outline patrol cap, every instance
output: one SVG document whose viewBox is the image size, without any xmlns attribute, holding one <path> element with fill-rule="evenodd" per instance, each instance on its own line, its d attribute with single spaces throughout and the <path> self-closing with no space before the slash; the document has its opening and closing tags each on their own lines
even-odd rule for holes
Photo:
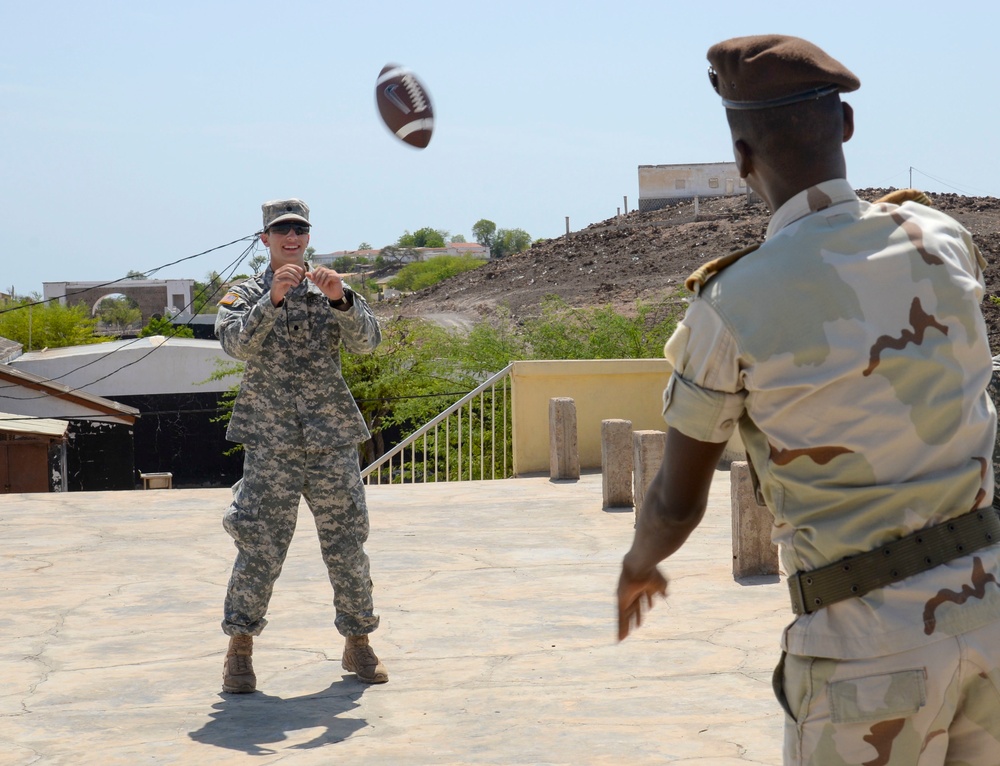
<svg viewBox="0 0 1000 766">
<path fill-rule="evenodd" d="M 274 224 L 286 221 L 296 221 L 311 225 L 309 221 L 309 206 L 300 199 L 287 199 L 266 202 L 262 204 L 263 218 L 263 226 L 265 230 Z"/>
<path fill-rule="evenodd" d="M 860 88 L 860 81 L 853 73 L 814 44 L 796 37 L 781 35 L 760 35 L 733 38 L 713 45 L 708 51 L 709 77 L 724 106 L 731 110 L 751 110 L 772 108 L 819 98 L 838 92 L 850 92 Z"/>
</svg>

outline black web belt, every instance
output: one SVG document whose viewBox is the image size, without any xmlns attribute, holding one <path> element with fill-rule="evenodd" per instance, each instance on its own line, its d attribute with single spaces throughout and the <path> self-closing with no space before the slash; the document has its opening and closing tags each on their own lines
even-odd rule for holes
<svg viewBox="0 0 1000 766">
<path fill-rule="evenodd" d="M 812 571 L 796 573 L 787 579 L 793 611 L 796 615 L 809 614 L 839 601 L 861 596 L 872 590 L 897 582 L 928 570 L 938 565 L 980 549 L 1000 541 L 1000 518 L 994 509 L 987 507 L 970 512 L 949 521 L 918 531 L 871 551 L 844 559 Z"/>
</svg>

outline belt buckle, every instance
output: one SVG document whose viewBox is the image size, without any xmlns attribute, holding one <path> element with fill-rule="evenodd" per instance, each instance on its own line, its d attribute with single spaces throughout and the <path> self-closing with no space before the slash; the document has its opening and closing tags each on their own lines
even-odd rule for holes
<svg viewBox="0 0 1000 766">
<path fill-rule="evenodd" d="M 788 584 L 792 609 L 794 615 L 802 615 L 807 613 L 805 595 L 802 586 L 802 572 L 797 572 L 788 578 Z"/>
</svg>

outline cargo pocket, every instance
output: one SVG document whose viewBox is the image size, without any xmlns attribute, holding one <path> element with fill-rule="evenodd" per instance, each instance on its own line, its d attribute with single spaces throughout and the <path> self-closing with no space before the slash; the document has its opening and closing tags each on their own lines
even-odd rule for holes
<svg viewBox="0 0 1000 766">
<path fill-rule="evenodd" d="M 828 685 L 828 695 L 832 723 L 857 723 L 912 716 L 926 703 L 926 675 L 924 669 L 914 669 L 833 682 Z"/>
<path fill-rule="evenodd" d="M 245 530 L 250 526 L 255 526 L 259 516 L 259 502 L 246 503 L 247 488 L 244 479 L 240 479 L 233 488 L 233 500 L 223 516 L 223 526 L 225 530 L 234 540 L 239 541 L 246 534 Z"/>
</svg>

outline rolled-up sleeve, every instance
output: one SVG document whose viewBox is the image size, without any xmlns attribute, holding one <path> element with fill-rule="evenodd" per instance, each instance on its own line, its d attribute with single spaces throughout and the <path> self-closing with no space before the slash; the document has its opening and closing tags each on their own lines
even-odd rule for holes
<svg viewBox="0 0 1000 766">
<path fill-rule="evenodd" d="M 665 347 L 665 356 L 674 369 L 663 395 L 663 416 L 669 426 L 698 441 L 717 443 L 726 442 L 732 436 L 744 409 L 746 394 L 741 363 L 734 339 L 717 313 L 704 302 L 696 299 Z"/>
</svg>

